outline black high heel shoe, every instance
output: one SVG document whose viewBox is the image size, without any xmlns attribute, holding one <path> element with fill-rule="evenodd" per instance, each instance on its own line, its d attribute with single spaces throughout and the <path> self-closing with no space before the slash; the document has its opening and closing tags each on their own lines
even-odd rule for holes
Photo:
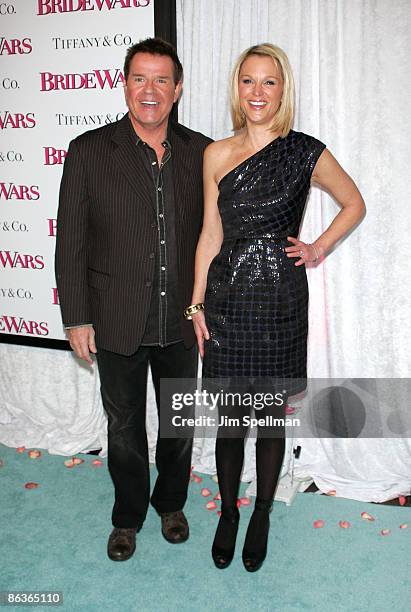
<svg viewBox="0 0 411 612">
<path fill-rule="evenodd" d="M 233 509 L 222 510 L 222 511 L 212 547 L 212 556 L 215 566 L 219 569 L 224 569 L 228 567 L 233 559 L 239 522 L 239 511 L 237 507 Z M 216 544 L 217 540 L 219 540 L 220 544 Z M 224 545 L 220 545 L 222 541 L 224 541 Z"/>
<path fill-rule="evenodd" d="M 248 526 L 244 547 L 242 553 L 242 558 L 245 569 L 250 572 L 258 571 L 261 567 L 266 557 L 267 551 L 267 543 L 270 523 L 269 520 L 269 514 L 272 508 L 273 500 L 261 500 L 256 498 L 254 510 Z"/>
</svg>

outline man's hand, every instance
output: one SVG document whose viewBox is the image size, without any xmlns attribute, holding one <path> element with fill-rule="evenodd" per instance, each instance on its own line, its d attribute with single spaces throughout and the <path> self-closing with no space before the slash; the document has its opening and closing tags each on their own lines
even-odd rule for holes
<svg viewBox="0 0 411 612">
<path fill-rule="evenodd" d="M 82 327 L 77 327 L 66 330 L 66 332 L 70 345 L 77 357 L 85 361 L 90 365 L 93 365 L 93 361 L 91 357 L 90 352 L 96 355 L 97 351 L 95 341 L 95 333 L 92 326 L 84 326 Z"/>
</svg>

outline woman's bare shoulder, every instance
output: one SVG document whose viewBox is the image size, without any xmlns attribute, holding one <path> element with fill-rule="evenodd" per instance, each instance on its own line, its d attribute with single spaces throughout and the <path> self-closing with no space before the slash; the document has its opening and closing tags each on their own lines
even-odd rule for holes
<svg viewBox="0 0 411 612">
<path fill-rule="evenodd" d="M 207 146 L 206 151 L 210 154 L 221 154 L 227 152 L 231 152 L 234 147 L 238 144 L 239 137 L 236 135 L 230 137 L 216 141 L 212 142 Z"/>
<path fill-rule="evenodd" d="M 231 156 L 233 151 L 238 145 L 238 137 L 239 136 L 236 135 L 217 141 L 210 143 L 205 150 L 205 155 L 208 161 L 213 161 L 220 162 L 224 159 Z"/>
</svg>

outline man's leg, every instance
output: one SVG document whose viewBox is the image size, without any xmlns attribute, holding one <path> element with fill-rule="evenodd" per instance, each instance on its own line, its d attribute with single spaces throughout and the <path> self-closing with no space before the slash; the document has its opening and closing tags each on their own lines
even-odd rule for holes
<svg viewBox="0 0 411 612">
<path fill-rule="evenodd" d="M 97 358 L 101 383 L 102 400 L 108 419 L 108 466 L 115 490 L 115 501 L 112 514 L 112 525 L 117 528 L 133 528 L 140 529 L 145 519 L 148 507 L 150 490 L 147 437 L 145 424 L 146 416 L 146 396 L 149 349 L 141 346 L 136 353 L 129 357 L 114 353 L 98 348 Z"/>
<path fill-rule="evenodd" d="M 192 445 L 192 438 L 163 438 L 159 436 L 157 441 L 156 454 L 156 464 L 158 472 L 158 477 L 151 498 L 151 504 L 160 514 L 176 512 L 182 510 L 186 500 L 190 474 Z M 154 387 L 156 394 L 157 408 L 160 413 L 160 384 L 161 378 L 196 378 L 197 374 L 198 355 L 196 346 L 190 349 L 185 349 L 183 341 L 163 348 L 159 347 L 151 348 L 150 362 Z M 178 536 L 178 528 L 176 532 L 176 538 L 172 537 L 173 530 L 171 526 L 171 536 L 170 541 L 183 541 Z"/>
</svg>

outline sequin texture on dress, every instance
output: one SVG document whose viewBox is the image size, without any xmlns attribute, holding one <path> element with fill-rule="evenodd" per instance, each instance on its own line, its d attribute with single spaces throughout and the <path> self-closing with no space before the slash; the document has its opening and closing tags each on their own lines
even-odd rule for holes
<svg viewBox="0 0 411 612">
<path fill-rule="evenodd" d="M 287 241 L 287 236 L 297 237 L 310 187 L 310 180 L 315 164 L 326 145 L 309 135 L 291 130 L 285 138 L 277 138 L 226 174 L 219 183 L 218 205 L 223 227 L 224 237 L 220 252 L 211 262 L 208 273 L 205 301 L 205 319 L 211 338 L 204 343 L 203 378 L 244 377 L 274 377 L 292 379 L 306 379 L 306 367 L 308 316 L 308 289 L 305 266 L 295 266 L 296 259 L 287 257 L 284 248 L 293 244 Z M 289 388 L 290 394 L 306 386 L 299 383 Z"/>
</svg>

